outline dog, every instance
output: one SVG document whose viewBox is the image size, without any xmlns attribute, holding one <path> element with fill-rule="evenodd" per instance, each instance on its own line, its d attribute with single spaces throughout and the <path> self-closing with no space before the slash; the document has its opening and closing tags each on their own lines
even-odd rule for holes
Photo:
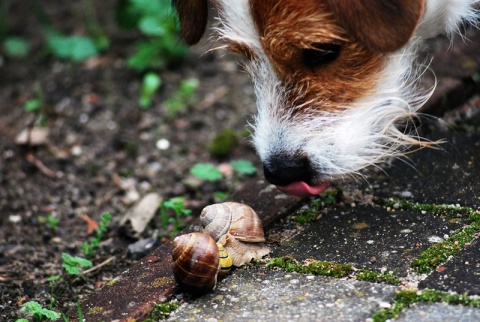
<svg viewBox="0 0 480 322">
<path fill-rule="evenodd" d="M 418 81 L 427 66 L 414 63 L 420 46 L 427 39 L 443 34 L 452 35 L 459 32 L 465 23 L 474 24 L 478 22 L 478 0 L 252 0 L 210 0 L 210 4 L 218 11 L 217 33 L 228 49 L 245 57 L 245 67 L 252 78 L 257 99 L 258 112 L 253 125 L 253 143 L 262 161 L 266 180 L 285 193 L 301 197 L 320 194 L 335 180 L 362 175 L 360 170 L 404 155 L 411 146 L 423 147 L 433 143 L 420 138 L 411 124 L 433 90 L 419 90 Z M 190 45 L 197 43 L 205 32 L 210 7 L 206 0 L 173 0 L 179 19 L 183 39 Z"/>
</svg>

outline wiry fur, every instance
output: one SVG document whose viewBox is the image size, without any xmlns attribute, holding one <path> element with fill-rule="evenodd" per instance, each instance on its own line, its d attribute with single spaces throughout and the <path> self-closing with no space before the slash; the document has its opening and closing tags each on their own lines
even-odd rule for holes
<svg viewBox="0 0 480 322">
<path fill-rule="evenodd" d="M 379 163 L 387 158 L 400 156 L 413 144 L 422 144 L 415 133 L 405 133 L 401 130 L 410 119 L 414 118 L 417 112 L 432 92 L 420 93 L 416 87 L 418 73 L 413 64 L 419 42 L 442 33 L 452 34 L 459 31 L 459 24 L 463 21 L 474 23 L 478 14 L 472 7 L 479 0 L 428 0 L 424 17 L 411 40 L 408 44 L 396 52 L 389 54 L 373 90 L 365 96 L 352 102 L 336 103 L 335 109 L 328 109 L 328 104 L 333 104 L 320 96 L 303 100 L 305 87 L 285 87 L 265 53 L 251 14 L 248 0 L 217 0 L 220 17 L 219 35 L 226 41 L 248 49 L 255 55 L 247 64 L 247 69 L 253 80 L 257 97 L 258 114 L 253 125 L 254 133 L 253 142 L 261 158 L 267 166 L 272 155 L 280 154 L 286 157 L 300 155 L 304 155 L 308 157 L 316 173 L 315 182 L 326 181 L 352 175 L 367 166 Z M 420 75 L 425 70 L 419 68 Z"/>
<path fill-rule="evenodd" d="M 325 189 L 330 181 L 360 174 L 359 170 L 394 157 L 401 157 L 412 145 L 427 146 L 431 143 L 419 138 L 412 121 L 434 89 L 420 91 L 417 87 L 418 80 L 427 69 L 425 65 L 415 63 L 419 45 L 426 39 L 443 33 L 450 36 L 463 30 L 463 23 L 477 24 L 479 13 L 475 8 L 480 4 L 480 0 L 401 0 L 379 1 L 333 0 L 195 0 L 188 1 L 172 0 L 178 12 L 184 38 L 188 44 L 195 44 L 203 34 L 208 14 L 207 1 L 214 5 L 219 13 L 217 33 L 229 49 L 246 57 L 245 66 L 253 81 L 257 98 L 258 113 L 253 124 L 253 142 L 264 164 L 265 177 L 282 191 L 300 196 L 319 193 Z"/>
</svg>

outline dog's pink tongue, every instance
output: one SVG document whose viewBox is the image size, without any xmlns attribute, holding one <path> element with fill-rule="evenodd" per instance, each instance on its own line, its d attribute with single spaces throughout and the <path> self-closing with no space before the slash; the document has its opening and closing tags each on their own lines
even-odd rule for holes
<svg viewBox="0 0 480 322">
<path fill-rule="evenodd" d="M 295 182 L 285 186 L 277 186 L 277 189 L 284 193 L 292 195 L 299 197 L 306 197 L 320 194 L 324 191 L 329 187 L 330 183 L 323 183 L 315 186 L 311 186 L 304 182 Z"/>
</svg>

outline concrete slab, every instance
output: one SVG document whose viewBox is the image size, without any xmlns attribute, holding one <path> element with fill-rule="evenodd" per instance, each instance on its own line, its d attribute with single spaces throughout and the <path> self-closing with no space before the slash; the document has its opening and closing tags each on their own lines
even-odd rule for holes
<svg viewBox="0 0 480 322">
<path fill-rule="evenodd" d="M 458 204 L 480 209 L 480 133 L 458 132 L 448 132 L 434 135 L 428 138 L 434 140 L 444 139 L 448 142 L 439 146 L 443 150 L 425 149 L 410 155 L 411 167 L 401 162 L 397 162 L 390 168 L 386 170 L 387 175 L 380 174 L 371 180 L 378 183 L 378 187 L 375 191 L 375 195 L 382 197 L 401 197 L 406 192 L 410 192 L 410 200 L 417 202 L 440 204 Z"/>
<path fill-rule="evenodd" d="M 394 298 L 396 288 L 392 286 L 351 280 L 346 280 L 270 270 L 256 267 L 251 267 L 237 270 L 220 283 L 215 291 L 179 308 L 168 320 L 173 321 L 301 321 L 349 321 L 364 321 Z"/>
<path fill-rule="evenodd" d="M 440 322 L 451 321 L 472 322 L 476 322 L 480 321 L 480 309 L 462 306 L 450 305 L 443 303 L 416 303 L 402 313 L 401 313 L 399 317 L 390 321 L 401 322 L 409 322 L 413 321 L 420 322 Z"/>
<path fill-rule="evenodd" d="M 419 285 L 420 288 L 427 288 L 436 289 L 449 292 L 456 292 L 460 294 L 476 295 L 480 295 L 480 243 L 478 239 L 469 246 L 463 250 L 456 256 L 440 268 L 431 274 L 423 281 Z"/>
<path fill-rule="evenodd" d="M 384 208 L 379 206 L 360 206 L 353 208 L 336 208 L 330 211 L 319 220 L 310 225 L 293 239 L 274 249 L 271 256 L 276 257 L 288 255 L 300 261 L 310 258 L 318 260 L 352 264 L 355 268 L 364 268 L 370 270 L 392 272 L 398 276 L 406 276 L 412 259 L 445 235 L 462 226 L 462 222 L 450 222 L 447 218 L 407 211 L 389 212 Z"/>
</svg>

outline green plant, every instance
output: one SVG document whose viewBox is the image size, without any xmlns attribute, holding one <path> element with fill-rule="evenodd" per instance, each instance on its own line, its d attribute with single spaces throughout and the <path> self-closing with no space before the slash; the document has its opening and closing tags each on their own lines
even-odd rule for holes
<svg viewBox="0 0 480 322">
<path fill-rule="evenodd" d="M 239 174 L 242 175 L 252 175 L 256 173 L 256 169 L 252 162 L 247 160 L 242 160 L 238 159 L 240 160 L 232 160 L 230 163 L 235 171 Z"/>
<path fill-rule="evenodd" d="M 123 0 L 118 2 L 116 11 L 117 23 L 124 28 L 128 29 L 135 28 L 141 31 L 144 37 L 136 46 L 136 53 L 129 57 L 126 64 L 131 68 L 142 71 L 151 68 L 162 68 L 170 63 L 183 57 L 186 51 L 186 47 L 179 43 L 177 38 L 178 30 L 178 26 L 175 18 L 172 13 L 171 0 Z"/>
<path fill-rule="evenodd" d="M 63 261 L 62 267 L 67 271 L 69 275 L 81 275 L 81 268 L 85 268 L 92 267 L 92 262 L 84 258 L 83 258 L 76 256 L 74 257 L 66 253 L 62 253 L 62 257 Z"/>
<path fill-rule="evenodd" d="M 55 321 L 59 319 L 61 315 L 60 314 L 56 312 L 42 307 L 41 304 L 35 301 L 29 301 L 23 304 L 22 303 L 22 307 L 28 315 L 29 314 L 33 315 L 34 322 L 35 321 L 43 321 L 47 320 L 51 321 Z M 21 322 L 28 321 L 27 319 L 17 319 L 16 322 Z"/>
<path fill-rule="evenodd" d="M 166 230 L 168 223 L 173 224 L 172 235 L 175 235 L 184 227 L 182 217 L 184 216 L 188 216 L 191 214 L 191 210 L 184 208 L 184 199 L 180 197 L 175 197 L 161 203 L 160 208 L 162 228 Z M 171 209 L 174 213 L 174 217 L 169 218 L 168 214 L 167 209 Z"/>
<path fill-rule="evenodd" d="M 200 179 L 209 181 L 211 182 L 216 181 L 222 179 L 222 174 L 219 169 L 212 164 L 210 163 L 197 163 L 190 169 L 190 173 L 194 176 Z"/>
<path fill-rule="evenodd" d="M 150 72 L 145 74 L 143 78 L 140 94 L 139 102 L 139 106 L 144 109 L 150 107 L 154 93 L 156 92 L 161 85 L 162 81 L 160 76 L 154 72 Z"/>
<path fill-rule="evenodd" d="M 83 36 L 66 36 L 50 28 L 46 28 L 45 35 L 48 47 L 55 56 L 62 59 L 70 60 L 74 62 L 80 62 L 94 56 L 98 55 L 98 51 L 94 42 L 91 38 Z"/>
<path fill-rule="evenodd" d="M 198 79 L 192 78 L 190 79 L 182 80 L 179 85 L 179 88 L 174 92 L 172 96 L 167 99 L 164 103 L 170 118 L 174 118 L 178 112 L 186 108 L 187 105 L 193 100 L 194 94 L 198 87 L 199 83 Z"/>
<path fill-rule="evenodd" d="M 229 155 L 238 143 L 238 138 L 234 131 L 230 129 L 223 129 L 217 133 L 212 141 L 208 146 L 208 151 L 213 155 L 217 157 L 225 157 Z"/>
<path fill-rule="evenodd" d="M 111 219 L 111 214 L 107 212 L 106 212 L 102 214 L 100 222 L 95 236 L 91 238 L 89 243 L 85 242 L 83 242 L 81 246 L 83 250 L 86 257 L 89 258 L 91 257 L 96 249 L 98 249 L 100 242 L 108 228 L 108 224 L 110 223 Z"/>
<path fill-rule="evenodd" d="M 47 215 L 49 216 L 39 216 L 38 219 L 39 223 L 42 224 L 46 224 L 50 229 L 55 230 L 58 226 L 58 218 L 52 215 Z"/>
<path fill-rule="evenodd" d="M 19 37 L 15 37 L 11 36 L 13 37 L 7 37 L 3 42 L 3 48 L 6 54 L 11 57 L 16 58 L 23 58 L 27 56 L 29 52 L 30 48 L 29 43 L 23 38 Z"/>
</svg>

